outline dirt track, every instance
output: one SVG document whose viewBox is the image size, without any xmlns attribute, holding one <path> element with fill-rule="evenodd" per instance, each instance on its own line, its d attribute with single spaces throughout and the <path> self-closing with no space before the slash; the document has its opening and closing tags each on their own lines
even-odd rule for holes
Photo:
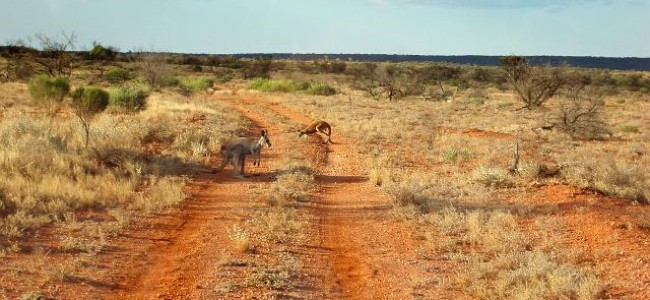
<svg viewBox="0 0 650 300">
<path fill-rule="evenodd" d="M 324 146 L 317 137 L 301 140 L 307 154 L 313 157 L 317 170 L 315 178 L 317 189 L 311 204 L 301 209 L 309 222 L 309 244 L 285 251 L 300 253 L 305 266 L 302 271 L 303 289 L 292 294 L 300 298 L 393 299 L 412 298 L 412 278 L 425 271 L 418 269 L 410 230 L 403 225 L 387 219 L 388 200 L 369 184 L 360 166 L 362 162 L 356 153 L 355 145 L 343 136 L 335 135 L 336 144 Z M 235 211 L 245 214 L 265 204 L 247 200 L 249 191 L 257 184 L 271 184 L 274 173 L 269 167 L 270 163 L 263 164 L 262 168 L 252 169 L 257 176 L 241 180 L 234 180 L 227 169 L 219 174 L 201 173 L 190 186 L 191 198 L 177 212 L 145 230 L 141 230 L 130 238 L 156 241 L 147 249 L 132 249 L 128 252 L 141 254 L 144 262 L 135 266 L 119 284 L 121 291 L 106 297 L 114 299 L 168 299 L 255 298 L 255 291 L 246 290 L 224 293 L 213 288 L 223 280 L 233 281 L 238 277 L 225 279 L 219 265 L 224 258 L 234 255 L 227 231 L 238 221 Z M 260 97 L 244 94 L 239 96 L 233 89 L 233 96 L 220 96 L 214 100 L 226 102 L 253 122 L 253 132 L 263 128 L 268 130 L 274 146 L 263 151 L 263 159 L 267 162 L 279 159 L 285 148 L 293 146 L 282 138 L 279 127 L 268 119 L 271 115 L 287 118 L 299 128 L 312 120 L 290 110 L 267 103 Z"/>
</svg>

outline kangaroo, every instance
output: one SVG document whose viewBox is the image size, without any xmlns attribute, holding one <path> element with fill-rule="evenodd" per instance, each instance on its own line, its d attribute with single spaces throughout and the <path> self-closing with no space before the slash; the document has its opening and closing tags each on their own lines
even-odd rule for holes
<svg viewBox="0 0 650 300">
<path fill-rule="evenodd" d="M 252 155 L 254 160 L 252 165 L 259 166 L 260 164 L 260 155 L 261 151 L 264 146 L 271 147 L 271 142 L 265 129 L 261 129 L 261 137 L 258 139 L 244 138 L 240 138 L 230 141 L 222 146 L 220 152 L 223 158 L 223 160 L 220 165 L 215 168 L 214 173 L 221 172 L 228 162 L 232 163 L 234 168 L 233 171 L 233 176 L 241 178 L 247 177 L 244 171 L 246 155 Z"/>
<path fill-rule="evenodd" d="M 333 143 L 331 140 L 331 126 L 325 121 L 316 121 L 304 129 L 300 131 L 300 132 L 299 136 L 308 135 L 314 134 L 314 133 L 318 132 L 323 134 L 327 136 L 327 137 L 323 143 L 325 144 L 329 143 Z"/>
</svg>

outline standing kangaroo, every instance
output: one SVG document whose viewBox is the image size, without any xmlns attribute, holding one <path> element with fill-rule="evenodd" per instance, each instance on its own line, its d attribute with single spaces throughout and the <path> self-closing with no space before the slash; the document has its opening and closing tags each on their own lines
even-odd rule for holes
<svg viewBox="0 0 650 300">
<path fill-rule="evenodd" d="M 302 137 L 304 135 L 310 135 L 315 133 L 318 132 L 323 134 L 326 135 L 326 140 L 322 143 L 326 144 L 329 143 L 333 143 L 331 140 L 331 126 L 325 121 L 316 121 L 304 129 L 300 131 L 300 132 L 299 136 Z"/>
<path fill-rule="evenodd" d="M 271 147 L 271 142 L 265 129 L 261 129 L 261 137 L 258 139 L 244 138 L 240 138 L 230 141 L 222 146 L 220 152 L 223 158 L 223 160 L 220 165 L 216 167 L 214 173 L 221 172 L 228 162 L 233 163 L 233 175 L 236 177 L 242 178 L 246 177 L 244 170 L 246 156 L 252 155 L 254 160 L 253 165 L 258 167 L 260 164 L 260 153 L 263 147 L 266 146 Z"/>
</svg>

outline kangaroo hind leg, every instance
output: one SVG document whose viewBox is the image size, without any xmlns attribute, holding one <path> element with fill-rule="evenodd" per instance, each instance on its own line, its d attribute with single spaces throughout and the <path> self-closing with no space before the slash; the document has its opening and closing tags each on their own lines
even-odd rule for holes
<svg viewBox="0 0 650 300">
<path fill-rule="evenodd" d="M 227 154 L 223 154 L 223 159 L 221 163 L 213 170 L 213 173 L 217 173 L 221 172 L 228 163 L 231 162 L 232 158 L 232 155 L 229 153 L 225 153 Z"/>
</svg>

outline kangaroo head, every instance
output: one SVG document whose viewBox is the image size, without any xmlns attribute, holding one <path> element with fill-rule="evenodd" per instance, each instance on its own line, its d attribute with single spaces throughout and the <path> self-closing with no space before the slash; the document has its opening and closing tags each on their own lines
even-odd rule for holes
<svg viewBox="0 0 650 300">
<path fill-rule="evenodd" d="M 259 147 L 263 147 L 266 145 L 267 147 L 271 147 L 271 142 L 268 136 L 267 130 L 263 129 L 261 131 L 261 136 L 258 143 L 261 146 Z"/>
</svg>

